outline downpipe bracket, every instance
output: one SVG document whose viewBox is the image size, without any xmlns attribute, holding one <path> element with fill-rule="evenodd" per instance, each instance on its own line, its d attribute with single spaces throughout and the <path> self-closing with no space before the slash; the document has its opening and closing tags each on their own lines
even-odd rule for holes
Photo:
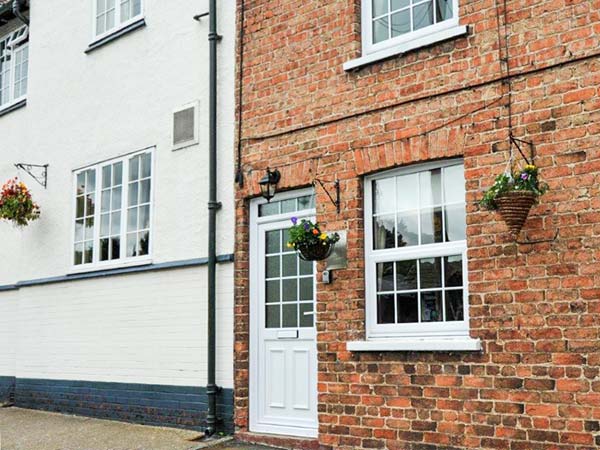
<svg viewBox="0 0 600 450">
<path fill-rule="evenodd" d="M 218 201 L 209 201 L 208 204 L 208 209 L 211 210 L 220 210 L 222 207 L 222 203 Z"/>
</svg>

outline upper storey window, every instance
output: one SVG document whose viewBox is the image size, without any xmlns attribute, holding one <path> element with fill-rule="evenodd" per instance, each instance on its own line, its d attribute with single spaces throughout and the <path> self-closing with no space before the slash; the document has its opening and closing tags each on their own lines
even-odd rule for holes
<svg viewBox="0 0 600 450">
<path fill-rule="evenodd" d="M 28 27 L 23 27 L 0 39 L 0 110 L 4 109 L 25 99 L 26 98 L 28 81 Z"/>
<path fill-rule="evenodd" d="M 125 27 L 138 19 L 142 18 L 143 7 L 142 0 L 94 0 L 94 36 L 98 38 Z"/>
<path fill-rule="evenodd" d="M 361 0 L 362 46 L 362 56 L 345 64 L 345 70 L 353 69 L 381 59 L 400 54 L 407 51 L 465 34 L 467 30 L 466 26 L 459 26 L 458 0 Z"/>
</svg>

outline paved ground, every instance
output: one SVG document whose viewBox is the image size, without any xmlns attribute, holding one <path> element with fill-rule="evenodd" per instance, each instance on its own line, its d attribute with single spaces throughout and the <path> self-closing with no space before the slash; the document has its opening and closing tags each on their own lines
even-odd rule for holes
<svg viewBox="0 0 600 450">
<path fill-rule="evenodd" d="M 13 408 L 0 408 L 0 450 L 194 450 L 208 447 L 207 445 L 194 440 L 202 436 L 197 432 L 167 428 L 145 426 L 37 411 Z M 264 450 L 264 447 L 239 444 L 228 440 L 219 445 L 211 446 L 211 450 Z"/>
</svg>

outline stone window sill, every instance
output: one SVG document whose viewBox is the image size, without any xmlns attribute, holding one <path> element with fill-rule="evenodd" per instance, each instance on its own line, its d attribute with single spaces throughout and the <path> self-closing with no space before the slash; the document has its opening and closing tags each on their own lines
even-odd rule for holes
<svg viewBox="0 0 600 450">
<path fill-rule="evenodd" d="M 343 66 L 345 71 L 349 71 L 357 69 L 369 64 L 395 56 L 400 55 L 409 51 L 424 47 L 443 41 L 468 34 L 468 27 L 464 25 L 457 25 L 426 36 L 375 52 L 360 57 L 346 62 Z"/>
<path fill-rule="evenodd" d="M 351 341 L 347 343 L 347 350 L 354 352 L 383 351 L 478 351 L 482 350 L 480 339 L 475 339 L 468 337 L 461 337 L 459 338 L 409 338 L 387 339 L 373 339 L 365 341 Z"/>
<path fill-rule="evenodd" d="M 122 28 L 117 29 L 112 33 L 97 40 L 89 44 L 88 48 L 85 51 L 85 53 L 89 53 L 119 38 L 124 35 L 134 31 L 146 25 L 145 19 L 143 17 L 138 20 Z"/>
</svg>

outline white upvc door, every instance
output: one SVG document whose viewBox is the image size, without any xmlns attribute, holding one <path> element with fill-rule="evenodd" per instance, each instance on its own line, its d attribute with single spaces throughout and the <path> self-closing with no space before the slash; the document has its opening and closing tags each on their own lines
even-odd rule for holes
<svg viewBox="0 0 600 450">
<path fill-rule="evenodd" d="M 286 247 L 291 216 L 310 218 L 314 213 L 314 209 L 258 217 L 259 205 L 255 204 L 253 208 L 250 269 L 251 275 L 250 295 L 251 299 L 250 325 L 251 329 L 250 356 L 250 430 L 256 432 L 308 437 L 317 437 L 317 366 L 315 316 L 315 263 L 301 260 L 293 249 Z M 296 193 L 278 197 L 289 201 Z M 279 201 L 277 196 L 271 202 Z"/>
</svg>

